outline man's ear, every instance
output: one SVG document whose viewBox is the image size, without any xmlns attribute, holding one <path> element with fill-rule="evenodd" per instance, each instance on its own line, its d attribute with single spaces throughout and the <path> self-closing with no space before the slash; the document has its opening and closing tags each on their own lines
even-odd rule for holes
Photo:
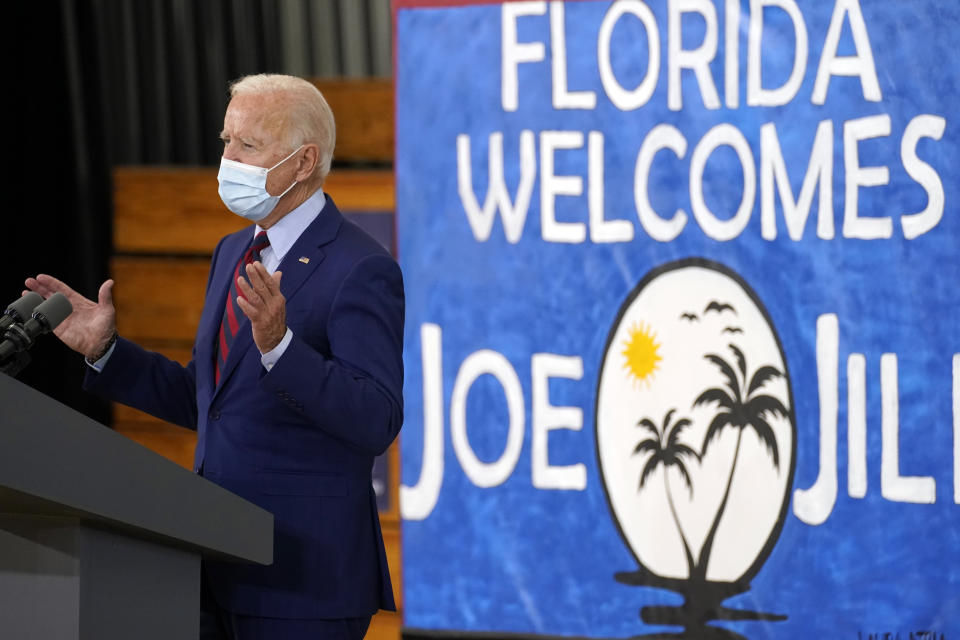
<svg viewBox="0 0 960 640">
<path fill-rule="evenodd" d="M 298 167 L 295 176 L 296 180 L 302 182 L 309 178 L 313 173 L 319 163 L 320 153 L 318 145 L 311 143 L 304 145 L 304 149 L 299 161 Z"/>
</svg>

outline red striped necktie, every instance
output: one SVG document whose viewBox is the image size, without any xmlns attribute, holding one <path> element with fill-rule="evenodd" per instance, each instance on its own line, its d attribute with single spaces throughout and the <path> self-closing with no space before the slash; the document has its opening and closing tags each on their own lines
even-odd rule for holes
<svg viewBox="0 0 960 640">
<path fill-rule="evenodd" d="M 245 275 L 245 266 L 261 259 L 261 253 L 270 243 L 265 230 L 256 234 L 252 244 L 238 262 L 233 273 L 221 323 L 217 346 L 217 357 L 215 367 L 215 383 L 219 384 L 221 372 L 224 368 L 231 348 L 240 328 L 240 323 L 244 316 L 237 302 L 237 296 L 244 294 L 237 288 L 237 278 Z"/>
</svg>

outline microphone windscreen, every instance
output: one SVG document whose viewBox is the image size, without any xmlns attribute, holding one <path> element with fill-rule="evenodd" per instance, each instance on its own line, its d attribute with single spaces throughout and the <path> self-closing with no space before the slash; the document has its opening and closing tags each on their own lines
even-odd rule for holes
<svg viewBox="0 0 960 640">
<path fill-rule="evenodd" d="M 44 325 L 49 331 L 55 328 L 72 313 L 73 307 L 67 298 L 62 293 L 55 293 L 38 306 L 37 306 L 32 315 L 39 322 Z"/>
<path fill-rule="evenodd" d="M 29 318 L 36 307 L 44 302 L 42 296 L 35 292 L 30 291 L 26 293 L 19 299 L 9 305 L 4 314 L 12 317 L 18 322 L 22 322 Z"/>
</svg>

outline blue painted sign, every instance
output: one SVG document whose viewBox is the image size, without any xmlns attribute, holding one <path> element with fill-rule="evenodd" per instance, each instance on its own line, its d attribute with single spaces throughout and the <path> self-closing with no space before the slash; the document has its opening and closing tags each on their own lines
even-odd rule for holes
<svg viewBox="0 0 960 640">
<path fill-rule="evenodd" d="M 401 452 L 405 626 L 420 630 L 601 638 L 952 638 L 960 636 L 960 133 L 953 116 L 960 101 L 960 65 L 953 54 L 960 5 L 933 0 L 750 0 L 641 0 L 483 4 L 406 1 L 396 8 L 397 238 L 407 297 L 405 420 Z"/>
</svg>

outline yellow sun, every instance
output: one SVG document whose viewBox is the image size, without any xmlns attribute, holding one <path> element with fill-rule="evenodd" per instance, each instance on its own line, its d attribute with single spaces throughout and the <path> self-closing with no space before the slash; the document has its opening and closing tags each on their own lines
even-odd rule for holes
<svg viewBox="0 0 960 640">
<path fill-rule="evenodd" d="M 662 358 L 659 353 L 660 344 L 656 341 L 656 337 L 650 328 L 641 323 L 635 323 L 629 330 L 629 338 L 625 341 L 622 353 L 625 357 L 624 368 L 628 370 L 628 375 L 634 378 L 639 383 L 645 383 L 649 385 L 652 376 Z"/>
</svg>

